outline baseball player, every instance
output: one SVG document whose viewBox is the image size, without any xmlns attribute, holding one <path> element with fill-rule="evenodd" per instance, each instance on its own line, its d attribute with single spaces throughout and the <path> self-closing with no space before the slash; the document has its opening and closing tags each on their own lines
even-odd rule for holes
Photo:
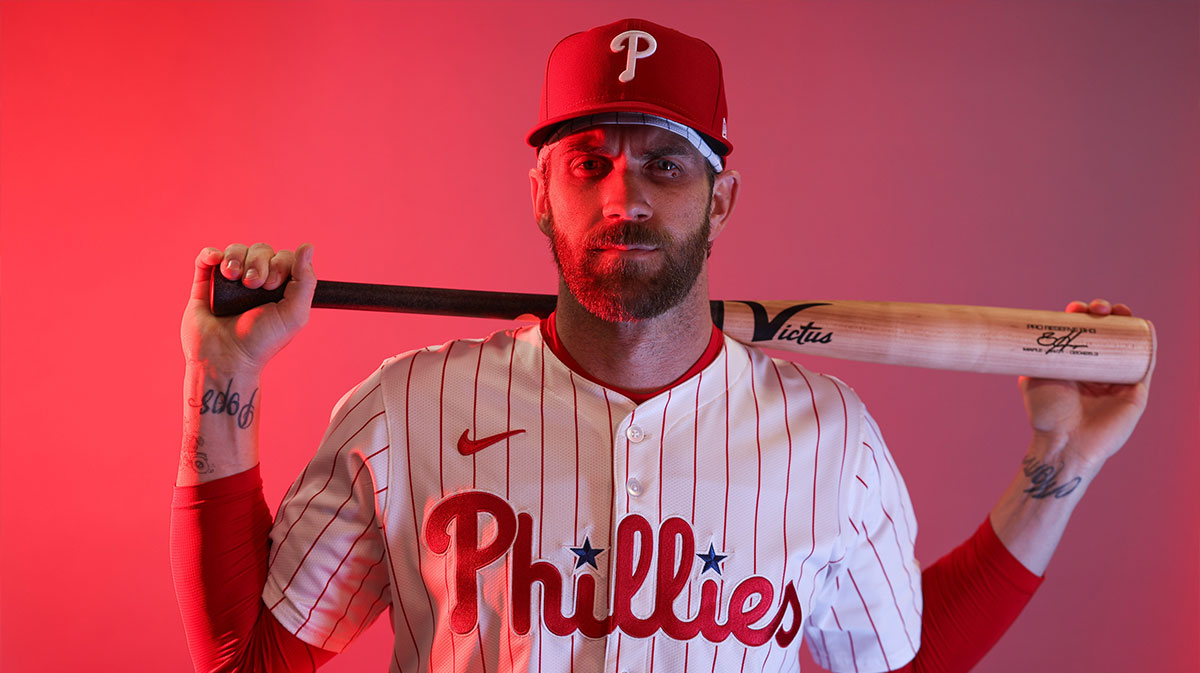
<svg viewBox="0 0 1200 673">
<path fill-rule="evenodd" d="M 415 350 L 389 360 L 340 400 L 316 455 L 291 487 L 273 520 L 262 498 L 255 418 L 262 367 L 306 322 L 315 284 L 312 246 L 277 252 L 262 244 L 201 251 L 184 326 L 186 427 L 173 516 L 173 565 L 196 670 L 311 670 L 341 650 L 385 611 L 395 633 L 390 671 L 792 671 L 803 641 L 819 664 L 833 671 L 965 671 L 994 644 L 1035 590 L 1073 508 L 1102 463 L 1125 442 L 1145 404 L 1148 387 L 1022 380 L 1034 436 L 1017 477 L 973 537 L 924 572 L 913 557 L 916 523 L 903 480 L 878 428 L 855 392 L 840 381 L 732 341 L 713 326 L 708 309 L 707 258 L 737 201 L 740 176 L 725 165 L 731 149 L 721 67 L 716 53 L 703 41 L 643 20 L 625 20 L 565 37 L 549 55 L 537 124 L 526 137 L 538 154 L 529 179 L 536 224 L 550 240 L 561 278 L 556 312 L 540 324 Z M 288 282 L 285 299 L 235 318 L 214 318 L 205 305 L 211 273 L 270 289 Z M 1067 310 L 1130 314 L 1099 300 Z"/>
</svg>

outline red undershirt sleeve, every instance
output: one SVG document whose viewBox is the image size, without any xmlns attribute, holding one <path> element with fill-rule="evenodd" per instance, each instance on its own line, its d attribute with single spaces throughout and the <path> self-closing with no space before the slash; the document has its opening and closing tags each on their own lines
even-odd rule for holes
<svg viewBox="0 0 1200 673">
<path fill-rule="evenodd" d="M 269 535 L 272 519 L 264 498 L 258 465 L 247 471 L 204 484 L 175 488 L 172 506 L 170 544 L 172 573 L 185 631 L 195 670 L 199 673 L 235 671 L 313 671 L 335 654 L 309 645 L 282 627 L 261 601 L 261 593 L 266 579 Z"/>
<path fill-rule="evenodd" d="M 921 643 L 916 658 L 894 673 L 960 673 L 968 671 L 989 651 L 1012 624 L 1044 579 L 1032 573 L 1013 556 L 995 534 L 989 518 L 985 520 L 973 536 L 922 572 L 922 588 L 924 596 Z"/>
</svg>

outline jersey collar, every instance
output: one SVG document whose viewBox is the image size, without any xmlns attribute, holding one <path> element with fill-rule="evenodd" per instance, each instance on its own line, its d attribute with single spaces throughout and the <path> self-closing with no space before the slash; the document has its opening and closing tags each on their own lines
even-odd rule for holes
<svg viewBox="0 0 1200 673">
<path fill-rule="evenodd" d="M 596 378 L 582 368 L 569 353 L 558 337 L 555 321 L 555 312 L 540 322 L 540 329 L 543 340 L 555 356 L 573 372 L 586 379 L 623 395 L 638 405 L 672 388 L 694 376 L 714 361 L 720 353 L 724 344 L 724 336 L 714 323 L 708 345 L 697 361 L 682 375 L 661 389 L 649 392 L 639 393 L 623 389 Z"/>
</svg>

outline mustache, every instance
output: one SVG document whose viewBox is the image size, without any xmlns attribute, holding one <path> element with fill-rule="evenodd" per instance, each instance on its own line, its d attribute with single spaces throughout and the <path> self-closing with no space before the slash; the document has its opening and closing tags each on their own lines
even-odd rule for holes
<svg viewBox="0 0 1200 673">
<path fill-rule="evenodd" d="M 587 238 L 587 249 L 618 245 L 625 246 L 651 246 L 661 248 L 670 247 L 675 241 L 667 234 L 657 230 L 651 226 L 635 222 L 626 222 L 597 232 Z"/>
</svg>

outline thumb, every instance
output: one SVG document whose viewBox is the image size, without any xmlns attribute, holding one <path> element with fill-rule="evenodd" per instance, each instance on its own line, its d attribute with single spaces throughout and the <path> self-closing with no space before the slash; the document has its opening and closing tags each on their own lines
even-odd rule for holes
<svg viewBox="0 0 1200 673">
<path fill-rule="evenodd" d="M 317 283 L 317 279 L 312 263 L 314 247 L 306 242 L 297 249 L 289 280 L 284 291 L 284 297 L 278 305 L 282 318 L 294 328 L 303 326 L 307 321 Z"/>
</svg>

